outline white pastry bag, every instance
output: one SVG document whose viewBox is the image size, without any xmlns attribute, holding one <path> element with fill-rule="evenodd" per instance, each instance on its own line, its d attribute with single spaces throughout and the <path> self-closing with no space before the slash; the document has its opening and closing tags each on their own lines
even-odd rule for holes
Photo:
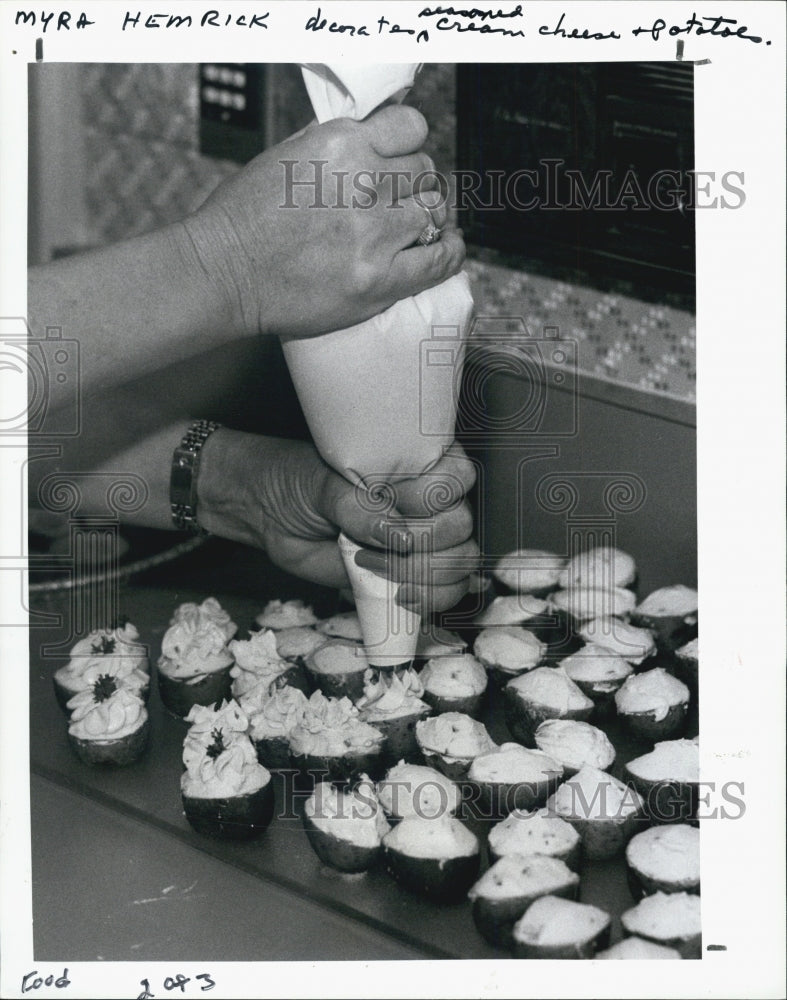
<svg viewBox="0 0 787 1000">
<path fill-rule="evenodd" d="M 422 293 L 394 304 L 382 313 L 356 326 L 313 338 L 284 340 L 284 354 L 315 444 L 325 461 L 350 481 L 361 486 L 382 483 L 420 476 L 436 464 L 453 439 L 464 346 L 473 307 L 467 276 L 464 272 Z M 394 599 L 399 585 L 355 565 L 354 556 L 360 546 L 342 534 L 338 543 L 352 584 L 368 659 L 372 665 L 393 667 L 414 657 L 421 617 L 397 606 Z M 341 116 L 361 120 L 383 102 L 404 97 L 420 66 L 413 64 L 365 66 L 304 65 L 304 79 L 319 122 Z"/>
</svg>

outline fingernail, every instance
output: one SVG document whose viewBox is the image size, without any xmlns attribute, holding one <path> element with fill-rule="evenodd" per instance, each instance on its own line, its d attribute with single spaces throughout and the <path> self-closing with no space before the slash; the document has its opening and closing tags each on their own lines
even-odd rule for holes
<svg viewBox="0 0 787 1000">
<path fill-rule="evenodd" d="M 387 546 L 389 539 L 389 526 L 387 520 L 382 518 L 373 525 L 371 532 L 371 536 L 377 541 L 384 546 Z"/>
<path fill-rule="evenodd" d="M 413 548 L 414 540 L 412 532 L 407 530 L 396 530 L 391 533 L 391 544 L 394 549 L 401 554 L 407 554 L 411 552 Z"/>
<path fill-rule="evenodd" d="M 423 607 L 423 601 L 420 589 L 411 584 L 403 584 L 397 592 L 396 599 L 396 603 L 407 610 L 415 612 L 421 612 Z"/>
<path fill-rule="evenodd" d="M 355 560 L 356 565 L 362 568 L 367 569 L 378 575 L 386 577 L 388 574 L 388 561 L 387 556 L 383 553 L 365 548 L 361 548 L 355 555 Z"/>
</svg>

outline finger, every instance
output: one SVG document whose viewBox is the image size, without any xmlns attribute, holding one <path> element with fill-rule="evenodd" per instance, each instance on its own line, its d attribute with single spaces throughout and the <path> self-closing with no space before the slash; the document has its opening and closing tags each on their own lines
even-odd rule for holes
<svg viewBox="0 0 787 1000">
<path fill-rule="evenodd" d="M 447 200 L 440 190 L 426 190 L 419 192 L 414 192 L 413 196 L 413 200 L 428 212 L 434 225 L 441 229 L 445 227 L 448 215 Z"/>
<path fill-rule="evenodd" d="M 272 561 L 304 580 L 330 587 L 341 588 L 351 586 L 335 539 L 329 539 L 322 542 L 311 540 L 299 540 L 289 539 L 286 551 L 279 552 L 275 547 L 267 552 Z"/>
<path fill-rule="evenodd" d="M 428 125 L 423 115 L 414 108 L 402 105 L 387 105 L 367 117 L 360 125 L 365 129 L 369 143 L 378 154 L 386 158 L 410 154 L 420 150 L 428 134 Z"/>
<path fill-rule="evenodd" d="M 403 584 L 399 589 L 396 596 L 396 603 L 407 609 L 419 614 L 425 615 L 433 611 L 443 611 L 454 607 L 468 591 L 469 580 L 465 578 L 462 582 L 444 586 L 429 588 L 424 588 L 409 584 Z"/>
<path fill-rule="evenodd" d="M 422 199 L 413 196 L 401 200 L 395 204 L 394 210 L 398 218 L 400 237 L 402 241 L 398 249 L 413 246 L 421 234 L 431 227 L 442 228 L 446 220 L 447 211 L 444 205 L 437 204 L 434 208 L 430 208 Z M 387 211 L 384 217 L 385 223 L 389 227 L 394 214 Z"/>
<path fill-rule="evenodd" d="M 414 295 L 447 279 L 459 271 L 465 259 L 465 242 L 455 229 L 447 229 L 439 241 L 426 247 L 413 247 L 400 251 L 394 259 L 388 274 L 388 291 L 397 299 L 407 295 Z"/>
<path fill-rule="evenodd" d="M 453 509 L 458 506 L 474 484 L 476 472 L 473 463 L 465 457 L 457 455 L 447 455 L 432 470 L 415 479 L 406 480 L 396 484 L 395 491 L 397 509 L 406 517 L 423 517 Z"/>
<path fill-rule="evenodd" d="M 478 568 L 479 554 L 478 546 L 471 538 L 464 542 L 444 551 L 430 554 L 428 550 L 405 555 L 379 550 L 363 549 L 356 554 L 356 564 L 395 581 L 422 586 L 441 586 L 459 582 Z"/>
<path fill-rule="evenodd" d="M 354 486 L 332 470 L 327 474 L 324 489 L 324 515 L 345 533 L 360 544 L 377 548 L 383 547 L 392 551 L 409 552 L 413 537 L 405 531 L 403 519 L 391 502 L 390 495 L 368 490 L 361 485 Z"/>
</svg>

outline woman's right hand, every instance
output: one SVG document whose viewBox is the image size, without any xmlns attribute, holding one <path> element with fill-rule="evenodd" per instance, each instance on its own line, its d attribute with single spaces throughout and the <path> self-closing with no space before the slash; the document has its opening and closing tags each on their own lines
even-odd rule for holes
<svg viewBox="0 0 787 1000">
<path fill-rule="evenodd" d="M 444 226 L 446 212 L 429 157 L 420 151 L 429 130 L 421 113 L 407 106 L 385 106 L 359 123 L 346 118 L 312 125 L 255 158 L 241 171 L 221 184 L 198 210 L 179 224 L 186 253 L 195 254 L 206 279 L 224 300 L 236 335 L 267 333 L 288 337 L 306 337 L 347 327 L 373 316 L 397 301 L 443 281 L 460 270 L 466 249 L 459 231 L 445 230 L 441 240 L 427 247 L 413 245 L 429 221 L 430 210 L 437 226 Z"/>
</svg>

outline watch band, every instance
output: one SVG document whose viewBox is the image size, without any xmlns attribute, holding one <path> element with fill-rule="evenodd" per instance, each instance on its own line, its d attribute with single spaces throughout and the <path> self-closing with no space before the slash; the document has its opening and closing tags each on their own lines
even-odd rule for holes
<svg viewBox="0 0 787 1000">
<path fill-rule="evenodd" d="M 202 447 L 210 434 L 221 426 L 218 422 L 207 420 L 195 420 L 190 426 L 173 454 L 170 481 L 170 507 L 175 526 L 178 530 L 196 533 L 206 533 L 200 527 L 197 521 L 197 481 Z"/>
</svg>

